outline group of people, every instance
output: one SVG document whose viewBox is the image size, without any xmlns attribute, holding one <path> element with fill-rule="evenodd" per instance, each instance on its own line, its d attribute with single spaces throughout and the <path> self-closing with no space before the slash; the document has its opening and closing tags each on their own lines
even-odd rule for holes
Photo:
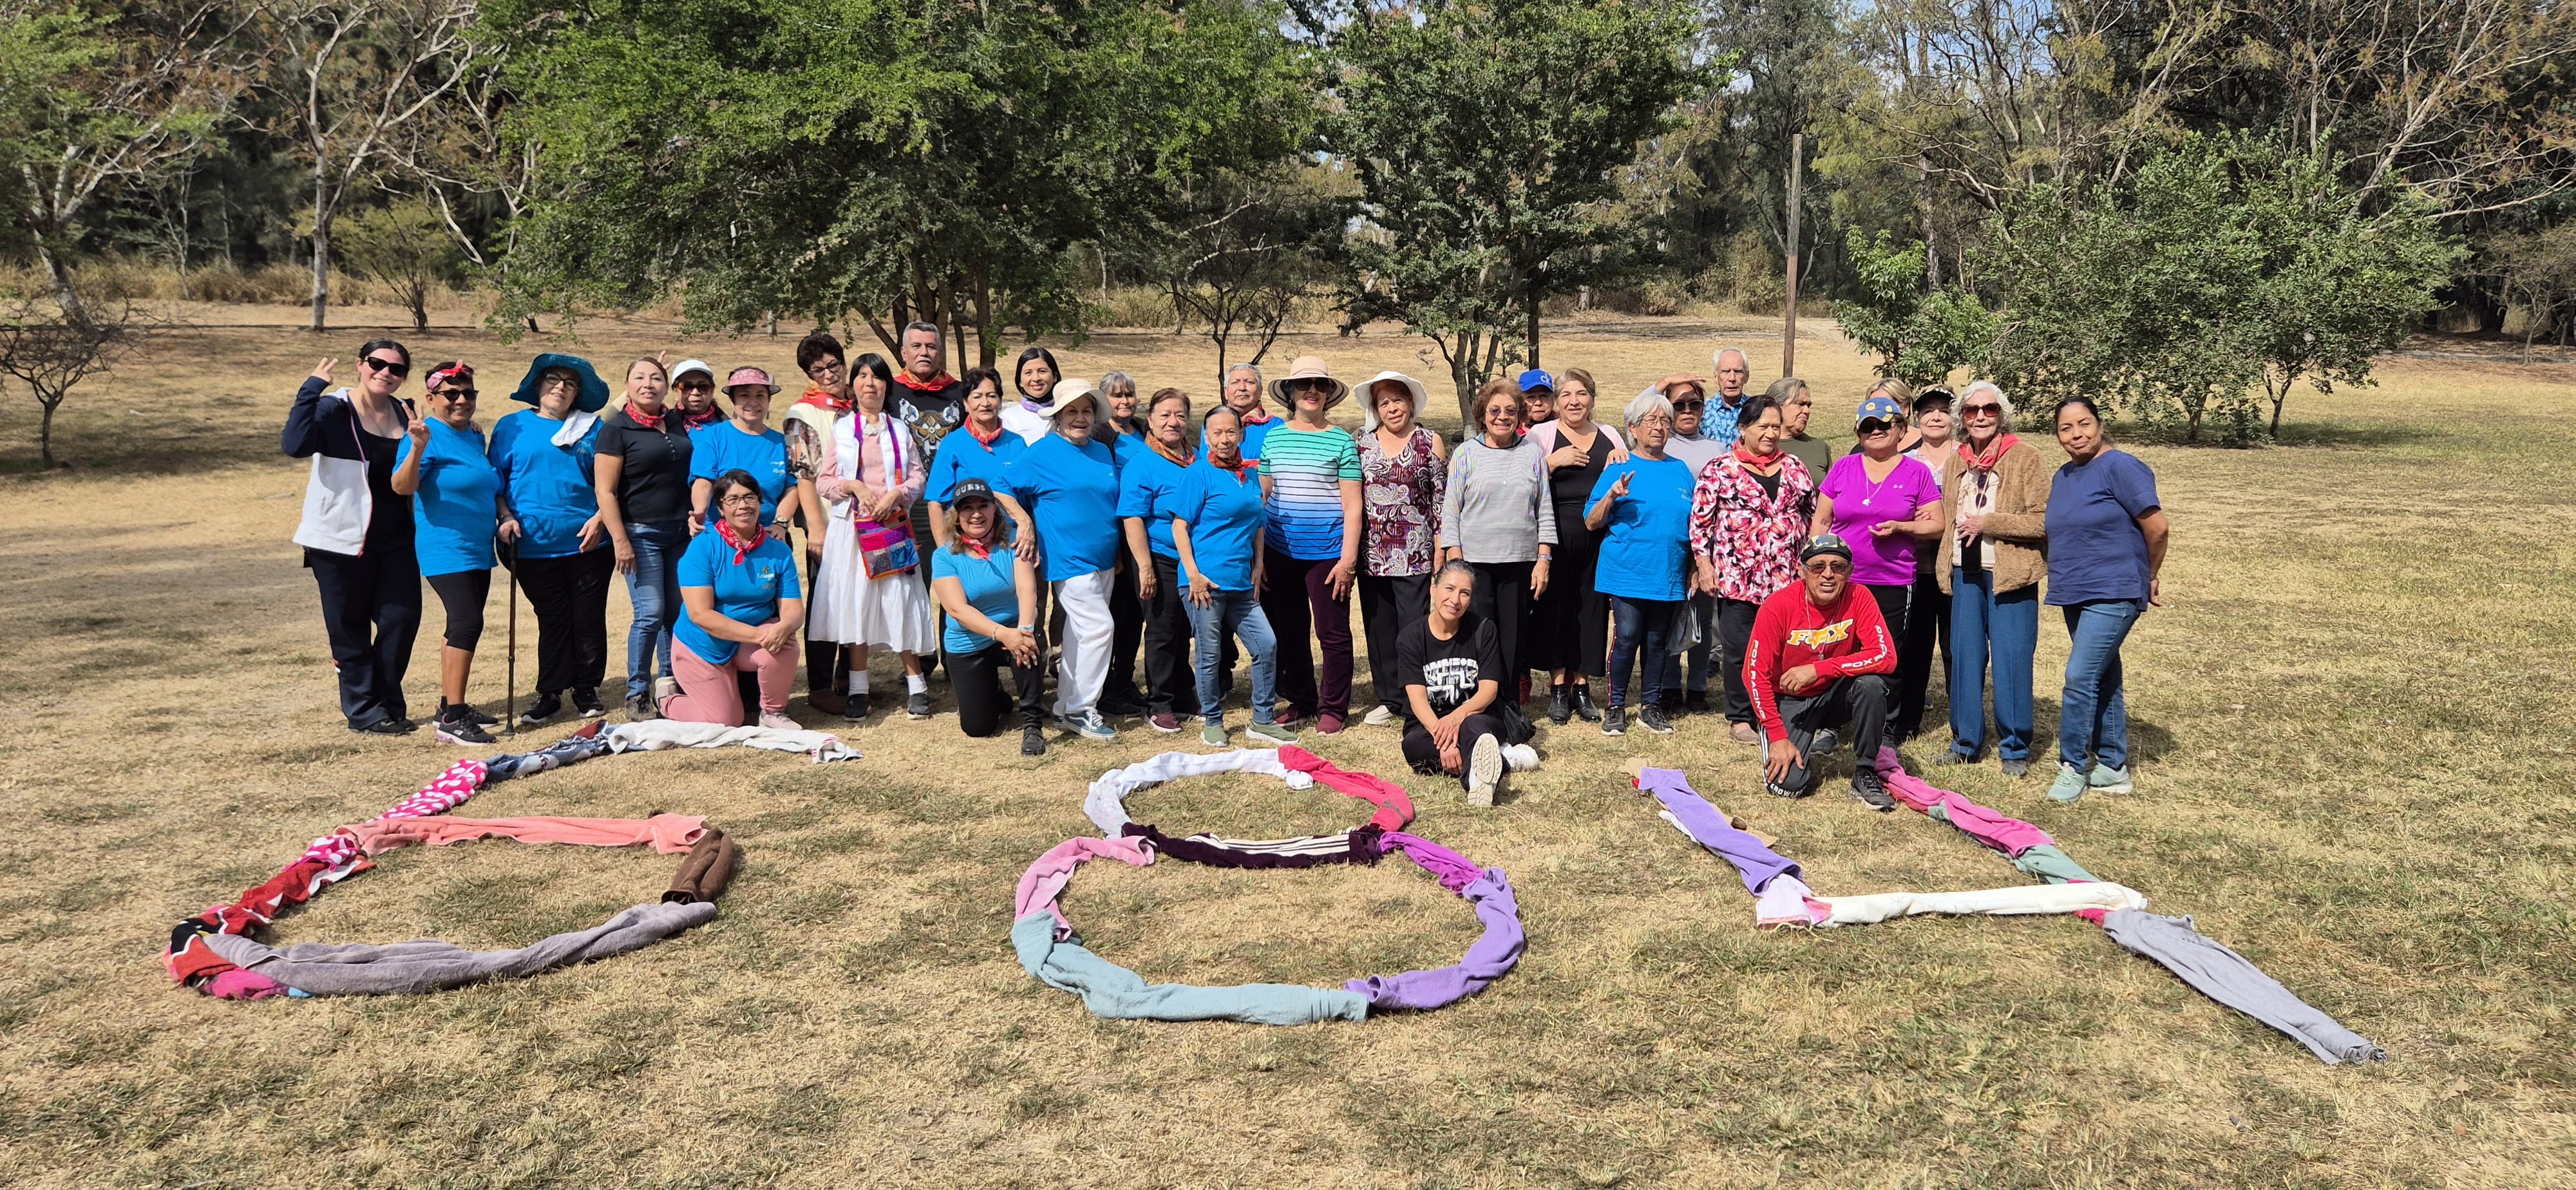
<svg viewBox="0 0 2576 1190">
<path fill-rule="evenodd" d="M 1846 731 L 1855 746 L 1854 797 L 1892 807 L 1866 758 L 1921 730 L 1935 650 L 1947 660 L 1952 764 L 1981 760 L 1991 733 L 2005 771 L 2018 776 L 2031 760 L 2031 671 L 2042 580 L 2071 632 L 2056 797 L 2129 786 L 2119 643 L 2155 596 L 2167 529 L 2147 466 L 2108 445 L 2089 401 L 2055 410 L 2061 467 L 2014 434 L 2012 407 L 1992 383 L 1921 392 L 1883 380 L 1858 401 L 1850 445 L 1809 434 L 1814 397 L 1795 377 L 1752 393 L 1746 353 L 1719 350 L 1713 376 L 1671 375 L 1624 403 L 1617 427 L 1599 421 L 1593 376 L 1533 370 L 1483 386 L 1455 445 L 1425 426 L 1425 386 L 1395 371 L 1350 386 L 1311 356 L 1274 381 L 1238 364 L 1204 408 L 1182 389 L 1065 377 L 1046 348 L 951 377 L 938 327 L 917 322 L 901 333 L 898 363 L 815 333 L 795 353 L 808 385 L 772 425 L 778 386 L 762 368 L 631 360 L 618 406 L 588 360 L 540 354 L 511 394 L 524 408 L 481 427 L 474 369 L 451 361 L 425 371 L 425 414 L 396 398 L 413 364 L 397 341 L 366 343 L 354 385 L 335 389 L 329 360 L 298 391 L 282 446 L 314 461 L 298 540 L 319 586 L 348 724 L 362 733 L 414 731 L 401 687 L 427 581 L 446 609 L 436 733 L 480 744 L 498 722 L 466 697 L 495 565 L 527 591 L 538 624 L 536 696 L 521 722 L 603 715 L 610 575 L 622 575 L 633 609 L 623 701 L 628 716 L 782 726 L 802 654 L 811 706 L 858 722 L 872 715 L 871 653 L 900 655 L 907 715 L 928 718 L 931 673 L 944 665 L 964 733 L 990 737 L 1017 711 L 1025 754 L 1044 754 L 1048 729 L 1110 740 L 1121 717 L 1223 746 L 1237 660 L 1249 661 L 1249 737 L 1276 744 L 1345 730 L 1354 709 L 1353 595 L 1372 668 L 1364 725 L 1400 726 L 1407 759 L 1488 801 L 1502 773 L 1535 766 L 1532 716 L 1669 733 L 1674 717 L 1723 710 L 1734 740 L 1761 747 L 1772 791 L 1803 796 Z M 1356 392 L 1358 433 L 1331 417 Z"/>
</svg>

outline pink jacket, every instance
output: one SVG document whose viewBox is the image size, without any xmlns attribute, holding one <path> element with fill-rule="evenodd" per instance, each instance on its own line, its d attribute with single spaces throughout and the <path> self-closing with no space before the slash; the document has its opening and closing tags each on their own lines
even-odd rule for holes
<svg viewBox="0 0 2576 1190">
<path fill-rule="evenodd" d="M 1693 557 L 1709 559 L 1717 570 L 1720 598 L 1758 603 L 1796 580 L 1798 550 L 1810 525 L 1815 503 L 1816 482 L 1800 459 L 1783 453 L 1777 496 L 1771 495 L 1731 452 L 1708 463 L 1699 474 L 1692 501 L 1690 540 Z"/>
</svg>

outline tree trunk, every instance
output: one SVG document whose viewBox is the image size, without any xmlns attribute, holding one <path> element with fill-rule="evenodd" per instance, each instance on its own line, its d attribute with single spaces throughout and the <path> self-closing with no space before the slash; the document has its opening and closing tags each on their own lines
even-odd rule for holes
<svg viewBox="0 0 2576 1190">
<path fill-rule="evenodd" d="M 335 213 L 326 200 L 325 182 L 317 180 L 315 195 L 315 223 L 311 237 L 312 263 L 311 331 L 320 332 L 327 330 L 327 309 L 329 297 L 329 244 L 330 224 Z"/>
<path fill-rule="evenodd" d="M 1545 263 L 1542 261 L 1538 268 L 1532 271 L 1526 299 L 1527 305 L 1526 340 L 1528 367 L 1532 369 L 1540 368 L 1540 320 L 1543 295 Z"/>
<path fill-rule="evenodd" d="M 40 455 L 43 467 L 49 470 L 56 465 L 55 459 L 51 452 L 51 429 L 59 399 L 42 403 L 42 411 L 40 433 Z"/>
<path fill-rule="evenodd" d="M 69 270 L 68 262 L 52 251 L 43 237 L 39 236 L 35 238 L 36 250 L 45 269 L 52 295 L 67 321 L 77 324 L 86 324 L 87 312 Z"/>
</svg>

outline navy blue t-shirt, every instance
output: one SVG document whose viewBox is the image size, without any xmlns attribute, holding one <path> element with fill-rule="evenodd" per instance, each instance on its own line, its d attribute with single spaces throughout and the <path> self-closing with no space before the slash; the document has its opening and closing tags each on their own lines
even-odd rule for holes
<svg viewBox="0 0 2576 1190">
<path fill-rule="evenodd" d="M 2102 600 L 2148 600 L 2150 575 L 2145 534 L 2136 519 L 2160 507 L 2152 471 L 2146 464 L 2123 451 L 2106 447 L 2087 463 L 2067 462 L 2056 471 L 2045 517 L 2048 570 L 2047 605 L 2066 606 Z"/>
</svg>

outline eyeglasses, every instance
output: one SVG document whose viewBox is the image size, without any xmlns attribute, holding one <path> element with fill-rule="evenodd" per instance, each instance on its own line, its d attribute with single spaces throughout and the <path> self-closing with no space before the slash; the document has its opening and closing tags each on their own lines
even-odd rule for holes
<svg viewBox="0 0 2576 1190">
<path fill-rule="evenodd" d="M 1804 564 L 1804 568 L 1807 572 L 1823 575 L 1838 574 L 1848 574 L 1851 569 L 1850 563 L 1829 558 L 1813 560 Z"/>
<path fill-rule="evenodd" d="M 756 493 L 735 493 L 724 497 L 719 501 L 720 505 L 727 508 L 756 507 L 761 503 L 761 496 Z"/>
<path fill-rule="evenodd" d="M 557 387 L 572 389 L 577 389 L 579 385 L 578 378 L 567 376 L 550 376 L 540 378 L 539 385 L 540 390 Z"/>
<path fill-rule="evenodd" d="M 1661 414 L 1648 414 L 1634 424 L 1640 427 L 1651 426 L 1659 426 L 1670 427 L 1673 423 L 1674 418 Z"/>
<path fill-rule="evenodd" d="M 843 362 L 838 360 L 824 359 L 816 362 L 805 369 L 807 375 L 818 378 L 843 371 L 845 366 Z"/>
<path fill-rule="evenodd" d="M 362 358 L 361 363 L 379 372 L 388 373 L 398 379 L 406 378 L 411 367 L 407 362 L 386 360 L 369 356 Z"/>
<path fill-rule="evenodd" d="M 1996 404 L 1986 403 L 1984 404 L 1973 404 L 1962 407 L 1961 412 L 1964 416 L 1975 416 L 1981 414 L 2000 416 L 2001 406 Z"/>
</svg>

